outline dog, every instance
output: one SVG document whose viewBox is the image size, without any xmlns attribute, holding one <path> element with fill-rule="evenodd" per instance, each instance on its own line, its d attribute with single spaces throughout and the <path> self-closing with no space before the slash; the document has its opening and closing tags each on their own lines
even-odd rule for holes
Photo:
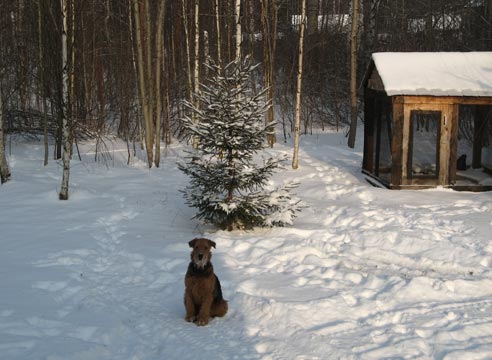
<svg viewBox="0 0 492 360">
<path fill-rule="evenodd" d="M 188 242 L 192 249 L 191 258 L 185 278 L 185 292 L 184 301 L 186 312 L 185 320 L 189 322 L 195 322 L 199 326 L 203 326 L 208 324 L 210 318 L 217 317 L 222 317 L 227 313 L 228 307 L 228 303 L 223 297 L 220 282 L 214 271 L 211 261 L 212 256 L 211 249 L 216 247 L 216 242 L 203 238 L 196 238 Z"/>
</svg>

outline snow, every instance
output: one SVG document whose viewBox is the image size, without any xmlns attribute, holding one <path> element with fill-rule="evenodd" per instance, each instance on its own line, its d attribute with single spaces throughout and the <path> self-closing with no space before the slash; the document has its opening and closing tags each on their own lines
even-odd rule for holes
<svg viewBox="0 0 492 360">
<path fill-rule="evenodd" d="M 371 187 L 361 173 L 361 144 L 350 150 L 342 133 L 323 133 L 301 138 L 300 168 L 276 174 L 272 181 L 277 184 L 289 181 L 301 183 L 296 192 L 307 206 L 290 227 L 228 232 L 205 227 L 192 220 L 195 210 L 186 206 L 180 191 L 189 181 L 176 165 L 186 150 L 177 143 L 164 150 L 161 168 L 149 170 L 138 158 L 126 167 L 126 145 L 115 143 L 110 164 L 94 163 L 91 144 L 79 144 L 84 161 L 73 160 L 69 201 L 58 201 L 62 168 L 54 162 L 42 167 L 43 144 L 13 139 L 9 158 L 13 180 L 0 187 L 0 359 L 76 359 L 93 360 L 116 359 L 403 359 L 479 359 L 492 358 L 492 246 L 490 242 L 492 203 L 491 193 L 454 192 L 446 189 L 395 191 Z M 205 235 L 218 243 L 212 259 L 230 309 L 227 315 L 202 328 L 184 321 L 184 277 L 189 259 L 188 240 Z M 292 154 L 290 143 L 266 150 L 272 154 Z"/>
<path fill-rule="evenodd" d="M 373 53 L 372 58 L 381 77 L 386 92 L 389 96 L 400 95 L 460 96 L 492 96 L 492 52 L 407 52 L 395 53 L 390 52 L 386 53 Z"/>
</svg>

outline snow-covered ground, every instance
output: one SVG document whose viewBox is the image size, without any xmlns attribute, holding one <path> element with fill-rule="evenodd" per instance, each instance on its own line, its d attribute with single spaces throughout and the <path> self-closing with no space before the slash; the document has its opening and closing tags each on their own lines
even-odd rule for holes
<svg viewBox="0 0 492 360">
<path fill-rule="evenodd" d="M 52 161 L 46 168 L 42 164 L 42 143 L 13 141 L 9 158 L 13 180 L 0 187 L 0 359 L 82 359 L 86 360 L 211 359 L 492 359 L 492 193 L 459 193 L 450 190 L 394 191 L 371 187 L 360 172 L 361 144 L 354 151 L 347 148 L 342 134 L 324 133 L 301 138 L 300 169 L 280 172 L 273 181 L 296 180 L 302 183 L 296 192 L 308 206 L 291 227 L 229 232 L 215 231 L 190 219 L 195 210 L 187 207 L 179 190 L 186 186 L 187 178 L 175 166 L 184 149 L 178 143 L 168 147 L 160 169 L 148 170 L 141 160 L 127 167 L 125 145 L 116 143 L 107 164 L 94 163 L 91 144 L 81 146 L 83 163 L 73 157 L 69 201 L 57 200 L 62 168 Z M 230 308 L 228 315 L 202 328 L 184 321 L 184 276 L 189 259 L 188 240 L 204 235 L 218 242 L 213 261 Z M 277 145 L 273 151 L 291 154 L 291 146 Z"/>
</svg>

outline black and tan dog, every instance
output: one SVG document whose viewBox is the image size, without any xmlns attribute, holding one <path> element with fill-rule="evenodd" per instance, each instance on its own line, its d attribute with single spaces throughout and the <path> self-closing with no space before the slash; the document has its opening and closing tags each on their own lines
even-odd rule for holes
<svg viewBox="0 0 492 360">
<path fill-rule="evenodd" d="M 211 260 L 212 255 L 211 248 L 216 246 L 216 242 L 203 238 L 197 238 L 189 241 L 189 246 L 193 249 L 191 253 L 191 260 L 185 278 L 185 296 L 184 300 L 186 311 L 186 321 L 195 322 L 200 326 L 207 325 L 211 317 L 221 317 L 225 315 L 228 309 L 228 305 L 227 301 L 223 299 L 221 287 L 218 277 L 215 275 Z"/>
</svg>

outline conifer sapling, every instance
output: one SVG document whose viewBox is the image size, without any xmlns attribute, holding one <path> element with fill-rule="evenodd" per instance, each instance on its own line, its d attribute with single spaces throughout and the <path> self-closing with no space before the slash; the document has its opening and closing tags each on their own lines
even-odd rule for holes
<svg viewBox="0 0 492 360">
<path fill-rule="evenodd" d="M 211 76 L 208 82 L 201 84 L 199 94 L 194 94 L 195 102 L 184 102 L 193 116 L 186 116 L 183 120 L 186 137 L 197 144 L 197 148 L 188 154 L 187 163 L 178 164 L 179 168 L 190 177 L 190 184 L 183 192 L 188 205 L 198 208 L 197 218 L 227 230 L 248 228 L 259 226 L 280 226 L 291 224 L 297 213 L 302 207 L 301 202 L 290 194 L 290 190 L 298 185 L 291 183 L 276 189 L 268 189 L 269 179 L 286 158 L 278 156 L 260 159 L 259 152 L 264 149 L 266 136 L 274 131 L 274 123 L 265 124 L 263 117 L 271 104 L 265 102 L 266 89 L 254 94 L 251 87 L 251 78 L 256 68 L 248 57 L 241 61 L 235 60 L 222 68 L 212 63 L 208 65 Z"/>
</svg>

